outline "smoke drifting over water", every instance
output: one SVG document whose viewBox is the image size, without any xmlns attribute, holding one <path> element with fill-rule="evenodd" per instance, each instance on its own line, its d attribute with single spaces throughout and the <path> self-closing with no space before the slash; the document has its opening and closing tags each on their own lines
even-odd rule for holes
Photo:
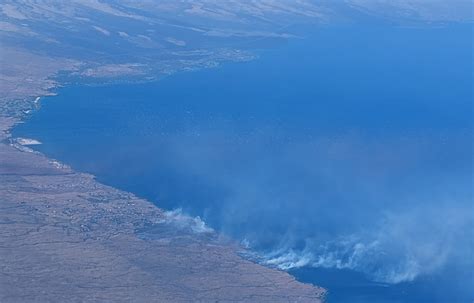
<svg viewBox="0 0 474 303">
<path fill-rule="evenodd" d="M 406 222 L 406 218 L 397 218 L 389 222 L 379 230 L 365 235 L 356 235 L 322 244 L 313 243 L 310 239 L 303 250 L 297 251 L 288 247 L 273 251 L 264 256 L 264 263 L 278 267 L 284 270 L 299 268 L 306 266 L 355 270 L 366 274 L 374 281 L 393 284 L 404 282 L 411 282 L 421 275 L 428 275 L 440 270 L 447 264 L 457 263 L 468 268 L 473 265 L 471 258 L 472 254 L 472 248 L 467 240 L 472 234 L 462 234 L 461 230 L 472 230 L 472 220 L 468 214 L 473 209 L 467 208 L 455 214 L 441 211 L 438 218 L 449 216 L 460 219 L 461 221 L 440 231 L 440 222 L 428 222 L 425 231 L 418 231 L 420 223 L 424 221 L 425 214 L 410 215 L 410 222 Z"/>
<path fill-rule="evenodd" d="M 281 137 L 268 141 L 269 133 L 246 137 L 240 145 L 238 136 L 230 137 L 231 131 L 209 134 L 201 129 L 199 139 L 186 146 L 181 145 L 185 140 L 173 140 L 166 144 L 187 172 L 205 181 L 208 186 L 219 188 L 222 193 L 213 197 L 205 207 L 204 220 L 233 236 L 242 239 L 263 256 L 264 263 L 286 270 L 305 266 L 353 269 L 365 273 L 376 281 L 390 283 L 412 281 L 420 275 L 429 274 L 442 269 L 448 263 L 460 263 L 471 266 L 473 226 L 469 168 L 459 164 L 470 162 L 469 147 L 465 136 L 433 137 L 371 140 L 354 135 L 328 139 L 293 140 L 290 145 Z M 229 167 L 227 163 L 238 163 L 238 166 Z M 451 163 L 441 160 L 449 157 Z M 229 146 L 222 144 L 228 140 Z"/>
</svg>

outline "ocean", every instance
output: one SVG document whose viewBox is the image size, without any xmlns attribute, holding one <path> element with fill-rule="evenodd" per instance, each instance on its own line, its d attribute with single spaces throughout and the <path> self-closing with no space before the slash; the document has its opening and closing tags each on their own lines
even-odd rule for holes
<svg viewBox="0 0 474 303">
<path fill-rule="evenodd" d="M 58 89 L 58 96 L 42 98 L 40 109 L 14 130 L 14 136 L 38 139 L 42 144 L 34 148 L 81 171 L 93 174 L 102 182 L 146 198 L 162 208 L 200 217 L 212 228 L 232 237 L 255 252 L 261 262 L 290 272 L 299 280 L 329 288 L 328 302 L 470 302 L 474 300 L 472 190 L 472 25 L 416 27 L 354 25 L 310 28 L 299 38 L 277 47 L 257 51 L 259 59 L 242 63 L 227 63 L 218 68 L 176 74 L 156 82 L 92 86 L 78 83 Z"/>
</svg>

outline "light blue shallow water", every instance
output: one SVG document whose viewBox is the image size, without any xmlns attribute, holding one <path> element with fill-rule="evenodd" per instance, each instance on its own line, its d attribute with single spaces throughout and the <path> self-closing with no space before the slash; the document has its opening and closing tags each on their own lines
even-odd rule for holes
<svg viewBox="0 0 474 303">
<path fill-rule="evenodd" d="M 39 150 L 80 170 L 92 173 L 102 182 L 136 193 L 167 209 L 181 208 L 188 214 L 201 216 L 211 226 L 247 243 L 272 265 L 289 269 L 299 279 L 329 287 L 329 302 L 468 302 L 474 299 L 472 269 L 473 237 L 472 198 L 472 30 L 470 26 L 447 26 L 443 28 L 357 27 L 310 30 L 306 39 L 292 41 L 286 46 L 262 52 L 260 59 L 249 63 L 228 64 L 218 69 L 179 74 L 155 83 L 114 85 L 102 87 L 71 86 L 61 89 L 58 96 L 43 100 L 41 109 L 26 123 L 15 128 L 15 136 L 32 137 L 43 142 Z"/>
</svg>

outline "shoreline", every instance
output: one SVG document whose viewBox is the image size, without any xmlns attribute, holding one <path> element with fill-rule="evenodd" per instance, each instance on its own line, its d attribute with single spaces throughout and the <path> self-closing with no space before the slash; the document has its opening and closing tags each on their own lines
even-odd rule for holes
<svg viewBox="0 0 474 303">
<path fill-rule="evenodd" d="M 178 275 L 175 284 L 165 287 L 141 287 L 142 294 L 133 299 L 148 298 L 151 293 L 160 294 L 181 285 L 178 281 L 190 279 L 191 295 L 179 292 L 179 297 L 162 297 L 157 301 L 186 301 L 200 297 L 204 300 L 213 299 L 249 301 L 257 297 L 270 302 L 284 302 L 294 300 L 300 302 L 322 302 L 327 291 L 316 286 L 299 282 L 289 273 L 246 260 L 241 254 L 243 247 L 215 232 L 204 229 L 205 233 L 196 233 L 192 225 L 188 222 L 184 228 L 175 223 L 177 217 L 161 209 L 153 203 L 134 195 L 100 183 L 91 175 L 75 171 L 67 165 L 53 159 L 18 142 L 13 142 L 12 131 L 17 124 L 22 123 L 40 106 L 39 100 L 52 94 L 48 92 L 45 96 L 29 97 L 35 101 L 22 100 L 31 107 L 16 115 L 0 115 L 0 154 L 4 160 L 0 166 L 0 177 L 5 180 L 0 188 L 0 192 L 11 209 L 16 210 L 25 204 L 41 213 L 42 224 L 22 237 L 17 235 L 21 229 L 14 224 L 2 231 L 4 247 L 12 253 L 3 255 L 12 255 L 5 262 L 11 269 L 18 267 L 10 273 L 22 272 L 24 277 L 39 276 L 49 281 L 59 281 L 65 278 L 71 280 L 71 275 L 84 277 L 82 283 L 87 284 L 90 277 L 79 268 L 88 266 L 86 260 L 67 260 L 60 266 L 45 262 L 44 266 L 57 269 L 45 273 L 35 270 L 37 255 L 53 254 L 58 259 L 57 251 L 67 250 L 66 255 L 82 254 L 85 247 L 93 246 L 96 251 L 111 253 L 109 249 L 99 249 L 105 245 L 119 246 L 121 251 L 131 250 L 124 259 L 137 261 L 138 252 L 133 249 L 137 245 L 150 252 L 138 258 L 150 259 L 147 266 L 156 272 L 145 271 L 146 275 L 153 276 L 167 267 L 170 275 Z M 68 297 L 88 301 L 98 294 L 102 297 L 120 301 L 130 295 L 125 291 L 117 292 L 111 279 L 100 282 L 92 293 L 80 291 L 84 286 L 71 284 L 60 286 L 54 283 L 35 283 L 25 292 L 27 279 L 17 279 L 14 285 L 2 278 L 0 284 L 9 286 L 7 292 L 1 296 L 6 302 L 22 293 L 26 299 L 40 298 L 53 301 L 59 294 L 72 293 Z M 16 247 L 41 246 L 40 253 L 26 253 L 31 264 L 18 264 Z M 186 268 L 196 266 L 206 266 L 208 271 L 194 271 L 187 273 L 168 266 L 183 262 Z M 117 271 L 117 275 L 131 276 L 129 271 L 116 269 L 126 261 L 103 266 L 109 271 Z M 63 222 L 53 237 L 50 230 L 47 236 L 39 231 L 43 229 L 55 229 L 58 213 Z M 153 237 L 144 240 L 137 231 L 152 227 Z M 186 219 L 202 229 L 204 223 L 186 215 Z M 25 185 L 18 187 L 18 179 L 28 180 L 30 188 L 24 192 Z M 169 259 L 164 263 L 154 258 L 165 252 Z M 8 221 L 18 214 L 6 212 L 1 216 Z M 145 281 L 154 285 L 158 277 L 149 278 Z M 115 292 L 100 290 L 106 284 Z M 48 293 L 38 292 L 40 288 L 49 289 Z M 207 285 L 215 285 L 208 289 L 201 284 L 200 280 Z M 91 227 L 103 221 L 99 228 Z M 46 237 L 49 241 L 35 242 Z M 203 257 L 203 252 L 211 252 L 208 256 Z M 69 221 L 71 213 L 76 220 Z M 144 274 L 141 270 L 134 274 Z M 32 220 L 38 220 L 31 214 Z M 70 236 L 76 241 L 69 241 Z M 43 247 L 42 243 L 50 243 Z M 55 247 L 52 252 L 50 245 Z M 183 248 L 187 253 L 182 253 Z"/>
</svg>

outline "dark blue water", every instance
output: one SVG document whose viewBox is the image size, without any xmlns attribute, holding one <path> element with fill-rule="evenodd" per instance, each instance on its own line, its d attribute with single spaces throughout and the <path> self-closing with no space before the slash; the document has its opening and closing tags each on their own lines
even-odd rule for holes
<svg viewBox="0 0 474 303">
<path fill-rule="evenodd" d="M 474 299 L 472 269 L 473 262 L 472 173 L 472 30 L 470 26 L 448 26 L 437 28 L 355 27 L 312 29 L 305 39 L 290 41 L 286 46 L 262 52 L 260 59 L 249 63 L 228 64 L 218 69 L 179 74 L 155 83 L 118 85 L 99 87 L 72 86 L 61 89 L 58 96 L 43 100 L 41 109 L 26 123 L 15 128 L 15 135 L 34 138 L 43 142 L 39 150 L 80 170 L 96 175 L 100 181 L 138 194 L 167 209 L 182 208 L 185 213 L 203 218 L 207 224 L 242 241 L 259 253 L 267 264 L 289 270 L 300 280 L 326 286 L 330 291 L 329 302 L 470 302 Z"/>
</svg>

